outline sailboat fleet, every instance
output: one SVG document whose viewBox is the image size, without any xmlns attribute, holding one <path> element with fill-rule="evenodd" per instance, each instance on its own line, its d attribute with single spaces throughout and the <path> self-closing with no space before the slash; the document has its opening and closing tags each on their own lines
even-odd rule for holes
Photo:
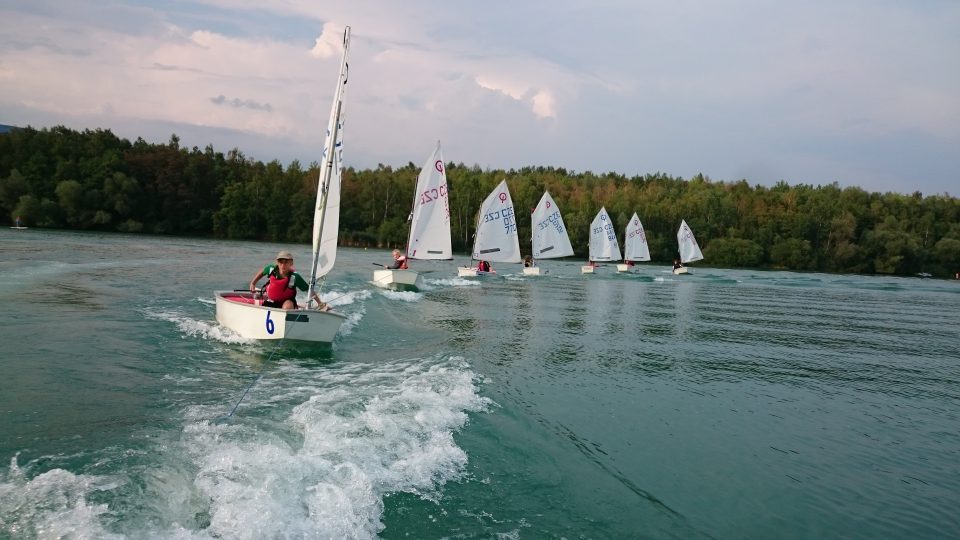
<svg viewBox="0 0 960 540">
<path fill-rule="evenodd" d="M 350 27 L 345 27 L 343 50 L 323 151 L 313 223 L 312 259 L 306 306 L 289 309 L 265 305 L 263 290 L 215 291 L 216 320 L 244 338 L 270 340 L 285 339 L 329 343 L 334 340 L 346 316 L 314 301 L 326 275 L 333 269 L 337 254 L 343 145 L 342 117 L 344 90 L 347 80 Z M 450 223 L 449 191 L 440 141 L 421 169 L 414 194 L 405 260 L 451 260 L 453 256 Z M 470 265 L 458 267 L 458 277 L 474 277 L 495 274 L 489 263 L 521 263 L 516 211 L 507 184 L 503 179 L 483 201 L 478 215 Z M 593 274 L 599 263 L 617 262 L 617 272 L 630 272 L 634 262 L 651 260 L 645 232 L 636 212 L 625 228 L 622 258 L 614 225 L 605 207 L 598 212 L 590 227 L 588 264 L 581 268 L 582 274 Z M 531 214 L 531 255 L 524 261 L 523 276 L 542 276 L 540 261 L 571 256 L 574 252 L 560 210 L 546 190 Z M 422 273 L 408 268 L 403 260 L 397 267 L 374 271 L 373 283 L 380 287 L 415 291 L 422 287 Z M 680 257 L 673 270 L 676 275 L 690 273 L 685 264 L 703 259 L 702 251 L 684 219 L 677 234 Z"/>
</svg>

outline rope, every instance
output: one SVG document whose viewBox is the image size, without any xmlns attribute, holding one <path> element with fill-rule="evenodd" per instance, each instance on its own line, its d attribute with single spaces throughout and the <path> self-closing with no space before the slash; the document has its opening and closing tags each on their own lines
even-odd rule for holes
<svg viewBox="0 0 960 540">
<path fill-rule="evenodd" d="M 222 422 L 231 418 L 249 392 L 262 378 L 266 369 L 273 357 L 283 344 L 287 338 L 287 333 L 277 343 L 266 360 L 255 378 L 246 388 L 229 413 L 217 419 L 216 422 Z M 328 305 L 334 301 L 347 296 L 352 293 L 344 293 L 329 300 L 323 303 Z M 314 292 L 319 296 L 326 279 L 320 279 L 320 287 Z M 307 298 L 307 306 L 313 299 Z"/>
<path fill-rule="evenodd" d="M 222 422 L 231 418 L 249 392 L 262 378 L 266 369 L 274 356 L 287 339 L 288 335 L 286 332 L 283 338 L 277 341 L 276 344 L 268 357 L 264 362 L 256 377 L 246 388 L 229 413 L 217 419 L 216 422 Z M 317 295 L 319 298 L 319 291 L 317 291 Z M 310 299 L 307 302 L 309 306 Z M 321 281 L 321 289 L 323 283 Z"/>
<path fill-rule="evenodd" d="M 241 403 L 252 388 L 262 379 L 265 370 L 276 353 L 286 339 L 286 335 L 279 340 L 267 359 L 263 364 L 255 379 L 249 384 L 228 414 L 217 419 L 217 422 L 221 422 L 231 418 Z"/>
</svg>

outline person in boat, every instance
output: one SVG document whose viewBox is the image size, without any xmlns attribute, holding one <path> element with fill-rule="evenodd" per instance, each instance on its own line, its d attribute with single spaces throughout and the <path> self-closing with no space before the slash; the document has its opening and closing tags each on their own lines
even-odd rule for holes
<svg viewBox="0 0 960 540">
<path fill-rule="evenodd" d="M 268 281 L 263 291 L 265 298 L 262 306 L 286 309 L 296 309 L 298 305 L 296 299 L 297 289 L 304 291 L 309 289 L 307 282 L 294 269 L 294 260 L 292 254 L 288 251 L 280 251 L 277 256 L 275 264 L 266 266 L 255 275 L 249 285 L 249 290 L 255 293 L 257 282 L 266 275 Z M 329 306 L 322 302 L 315 291 L 313 297 L 317 304 L 317 310 L 329 311 Z"/>
<path fill-rule="evenodd" d="M 523 263 L 524 267 L 533 267 L 535 266 L 534 261 L 531 255 L 526 255 L 523 260 Z"/>
<path fill-rule="evenodd" d="M 635 264 L 633 260 L 626 260 L 625 263 L 627 267 L 633 267 Z"/>
<path fill-rule="evenodd" d="M 492 268 L 488 261 L 483 260 L 479 260 L 476 270 L 479 272 L 492 272 Z"/>
<path fill-rule="evenodd" d="M 395 261 L 393 265 L 384 265 L 384 268 L 391 269 L 409 269 L 407 262 L 407 257 L 397 249 L 392 250 L 392 255 Z"/>
<path fill-rule="evenodd" d="M 673 265 L 673 269 L 675 270 L 679 268 L 682 268 L 683 266 L 680 260 L 681 259 L 675 259 Z"/>
<path fill-rule="evenodd" d="M 597 261 L 589 260 L 587 266 L 595 268 L 599 266 L 598 265 L 596 262 Z"/>
</svg>

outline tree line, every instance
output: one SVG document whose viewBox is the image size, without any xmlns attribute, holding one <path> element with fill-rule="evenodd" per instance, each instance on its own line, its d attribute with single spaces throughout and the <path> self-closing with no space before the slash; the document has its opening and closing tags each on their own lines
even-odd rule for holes
<svg viewBox="0 0 960 540">
<path fill-rule="evenodd" d="M 653 261 L 669 261 L 677 255 L 676 232 L 682 218 L 690 224 L 704 252 L 705 265 L 907 275 L 923 272 L 950 277 L 960 269 L 960 200 L 947 195 L 872 193 L 857 187 L 790 185 L 782 181 L 771 187 L 713 180 L 701 173 L 688 180 L 659 173 L 629 177 L 614 173 L 575 172 L 553 167 L 484 170 L 479 167 L 448 162 L 447 171 L 454 251 L 470 252 L 479 204 L 500 181 L 506 178 L 516 208 L 522 252 L 530 252 L 531 221 L 524 218 L 548 189 L 562 211 L 577 257 L 586 257 L 590 222 L 603 205 L 620 232 L 635 211 L 644 225 Z M 293 242 L 309 242 L 319 165 L 265 163 L 247 157 L 236 148 L 224 154 L 209 147 L 182 148 L 176 134 L 165 144 L 146 143 L 141 137 L 131 142 L 103 129 L 78 131 L 59 126 L 47 129 L 21 128 L 0 135 L 0 212 L 29 226 Z M 353 246 L 396 247 L 404 246 L 419 166 L 411 162 L 399 168 L 379 164 L 375 169 L 344 168 L 341 191 L 340 244 Z"/>
</svg>

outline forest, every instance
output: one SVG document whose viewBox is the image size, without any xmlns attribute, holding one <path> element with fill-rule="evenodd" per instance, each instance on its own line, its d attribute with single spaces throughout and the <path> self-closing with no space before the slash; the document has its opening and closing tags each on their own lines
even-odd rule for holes
<svg viewBox="0 0 960 540">
<path fill-rule="evenodd" d="M 911 275 L 922 273 L 951 278 L 960 270 L 960 200 L 948 195 L 872 193 L 857 187 L 794 185 L 781 181 L 773 186 L 751 185 L 746 181 L 713 181 L 702 173 L 686 180 L 658 172 L 630 177 L 614 173 L 575 172 L 549 166 L 490 171 L 460 163 L 446 164 L 454 252 L 469 253 L 479 205 L 500 180 L 506 179 L 517 211 L 522 252 L 530 253 L 530 223 L 521 209 L 532 210 L 547 189 L 561 209 L 577 257 L 586 258 L 590 222 L 602 206 L 620 231 L 636 211 L 645 229 L 653 261 L 667 263 L 677 255 L 676 232 L 682 218 L 691 226 L 702 248 L 705 266 L 762 268 L 849 273 Z M 184 148 L 175 134 L 165 145 L 123 139 L 103 129 L 78 131 L 59 126 L 51 128 L 16 128 L 0 135 L 0 214 L 31 227 L 211 237 L 286 242 L 310 242 L 319 165 L 264 163 L 247 157 L 238 149 L 218 153 L 212 146 Z M 403 248 L 420 164 L 409 163 L 399 168 L 379 164 L 375 169 L 344 168 L 342 182 L 340 245 Z"/>
</svg>

